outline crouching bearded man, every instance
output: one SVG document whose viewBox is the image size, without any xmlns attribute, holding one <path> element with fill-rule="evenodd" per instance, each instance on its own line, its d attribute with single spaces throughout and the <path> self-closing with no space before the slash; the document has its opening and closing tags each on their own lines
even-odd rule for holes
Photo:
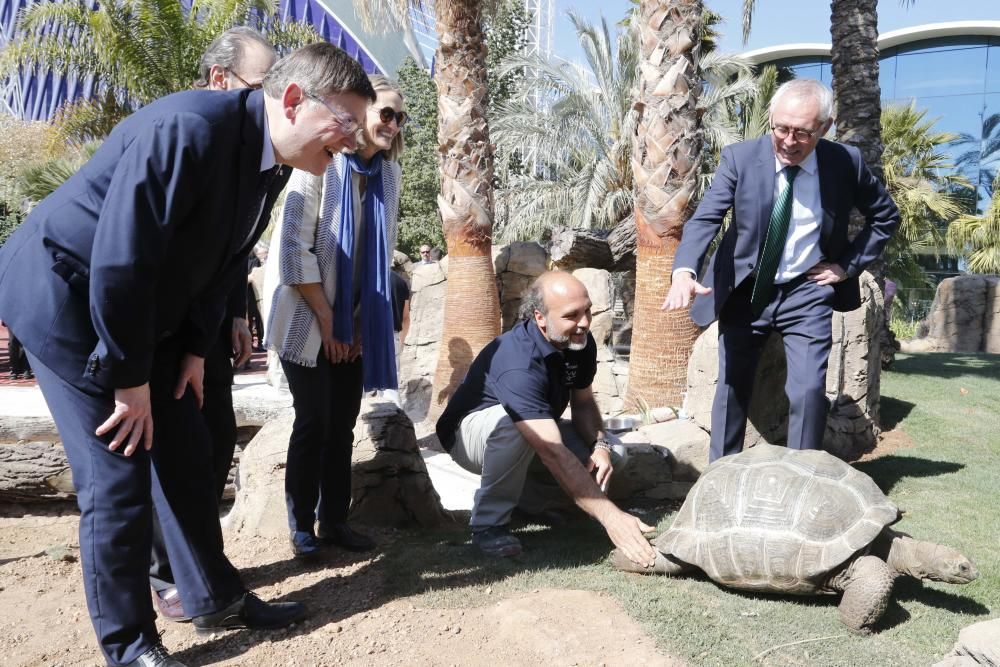
<svg viewBox="0 0 1000 667">
<path fill-rule="evenodd" d="M 548 272 L 537 278 L 522 310 L 524 317 L 509 331 L 497 337 L 478 355 L 435 426 L 441 443 L 460 467 L 481 476 L 481 486 L 476 493 L 470 523 L 473 543 L 486 555 L 502 557 L 520 555 L 523 546 L 508 526 L 515 509 L 551 525 L 553 505 L 566 504 L 566 497 L 602 524 L 612 542 L 633 562 L 651 564 L 655 556 L 643 533 L 653 530 L 637 518 L 620 510 L 602 491 L 613 472 L 611 448 L 602 429 L 602 421 L 591 387 L 596 370 L 596 344 L 589 332 L 591 321 L 591 301 L 584 285 L 568 273 Z M 571 408 L 571 421 L 560 419 L 568 404 Z"/>
</svg>

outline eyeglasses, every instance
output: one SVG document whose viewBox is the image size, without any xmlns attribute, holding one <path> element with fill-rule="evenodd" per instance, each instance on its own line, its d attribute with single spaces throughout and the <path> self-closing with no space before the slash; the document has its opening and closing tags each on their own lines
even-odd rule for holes
<svg viewBox="0 0 1000 667">
<path fill-rule="evenodd" d="M 263 84 L 262 81 L 254 83 L 248 82 L 244 79 L 232 69 L 228 67 L 224 67 L 224 72 L 225 71 L 233 76 L 247 88 L 254 90 L 258 90 L 262 88 Z"/>
<path fill-rule="evenodd" d="M 344 132 L 348 134 L 352 134 L 356 133 L 358 129 L 358 125 L 355 119 L 346 111 L 342 109 L 335 108 L 318 96 L 312 93 L 304 92 L 307 97 L 317 102 L 327 109 L 334 117 L 335 121 L 340 124 Z"/>
<path fill-rule="evenodd" d="M 394 118 L 398 128 L 402 128 L 406 123 L 408 119 L 408 115 L 403 111 L 395 111 L 392 107 L 386 106 L 379 110 L 379 116 L 382 123 L 389 124 Z"/>
<path fill-rule="evenodd" d="M 771 130 L 778 139 L 785 139 L 791 134 L 795 141 L 799 142 L 803 142 L 807 141 L 816 135 L 822 127 L 812 131 L 800 128 L 793 128 L 782 125 L 772 125 Z"/>
</svg>

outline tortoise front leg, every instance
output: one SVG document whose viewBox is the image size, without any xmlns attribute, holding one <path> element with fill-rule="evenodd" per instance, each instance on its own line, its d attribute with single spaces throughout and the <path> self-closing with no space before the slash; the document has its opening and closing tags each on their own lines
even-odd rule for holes
<svg viewBox="0 0 1000 667">
<path fill-rule="evenodd" d="M 891 596 L 894 579 L 894 574 L 887 564 L 877 557 L 868 555 L 857 558 L 827 582 L 829 588 L 843 593 L 839 609 L 841 621 L 852 631 L 861 634 L 871 634 L 875 625 L 885 612 Z"/>
<path fill-rule="evenodd" d="M 643 567 L 630 560 L 618 549 L 613 550 L 609 558 L 612 567 L 619 570 L 645 574 L 661 574 L 673 576 L 696 569 L 692 566 L 672 558 L 654 547 L 656 554 L 654 565 L 648 568 Z"/>
</svg>

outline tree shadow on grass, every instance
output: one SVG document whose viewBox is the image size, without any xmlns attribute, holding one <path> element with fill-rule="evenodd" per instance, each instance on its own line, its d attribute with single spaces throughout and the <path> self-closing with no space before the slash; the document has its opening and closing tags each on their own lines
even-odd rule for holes
<svg viewBox="0 0 1000 667">
<path fill-rule="evenodd" d="M 906 456 L 891 455 L 853 464 L 855 468 L 873 478 L 877 485 L 887 494 L 901 479 L 911 477 L 929 477 L 953 473 L 965 468 L 963 464 L 947 461 L 937 461 L 928 459 Z"/>
<path fill-rule="evenodd" d="M 906 375 L 920 375 L 936 378 L 953 378 L 970 375 L 975 375 L 993 379 L 997 377 L 997 368 L 1000 363 L 1000 355 L 979 354 L 941 353 L 924 353 L 918 355 L 898 356 L 891 368 L 891 372 Z"/>
<path fill-rule="evenodd" d="M 915 406 L 913 403 L 886 396 L 880 397 L 880 425 L 883 430 L 892 430 L 909 415 Z"/>
</svg>

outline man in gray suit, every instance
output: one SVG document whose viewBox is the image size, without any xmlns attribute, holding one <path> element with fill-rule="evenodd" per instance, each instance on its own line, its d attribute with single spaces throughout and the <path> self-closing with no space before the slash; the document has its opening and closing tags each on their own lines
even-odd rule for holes
<svg viewBox="0 0 1000 667">
<path fill-rule="evenodd" d="M 757 362 L 771 330 L 783 337 L 788 370 L 785 388 L 790 404 L 787 446 L 798 449 L 821 449 L 829 403 L 825 393 L 826 370 L 832 342 L 832 311 L 850 311 L 860 306 L 859 274 L 880 255 L 899 222 L 899 211 L 881 183 L 869 171 L 856 147 L 821 139 L 832 125 L 833 98 L 830 89 L 816 80 L 796 79 L 781 86 L 772 98 L 770 112 L 771 135 L 725 147 L 711 186 L 692 218 L 685 224 L 664 309 L 686 308 L 695 296 L 691 319 L 701 327 L 719 319 L 719 380 L 713 406 L 710 460 L 741 451 Z M 729 210 L 733 217 L 700 283 L 697 279 L 708 249 Z M 853 240 L 848 238 L 850 212 L 856 208 L 865 218 L 865 225 Z"/>
</svg>

